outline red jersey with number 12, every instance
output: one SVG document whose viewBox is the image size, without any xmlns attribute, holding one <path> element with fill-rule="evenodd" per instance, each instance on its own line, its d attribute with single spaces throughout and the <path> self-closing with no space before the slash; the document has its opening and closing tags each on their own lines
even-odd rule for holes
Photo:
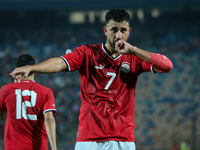
<svg viewBox="0 0 200 150">
<path fill-rule="evenodd" d="M 135 99 L 135 88 L 138 76 L 143 72 L 151 70 L 151 66 L 144 61 L 138 57 L 133 55 L 120 55 L 115 58 L 109 55 L 108 51 L 104 45 L 98 44 L 100 45 L 84 45 L 75 49 L 72 53 L 61 56 L 67 64 L 68 68 L 69 69 L 65 71 L 71 71 L 78 70 L 80 74 L 81 80 L 81 98 L 82 102 L 80 110 L 79 121 L 79 125 L 77 135 L 77 141 L 105 141 L 109 140 L 122 141 L 135 141 L 134 134 L 134 121 Z"/>
<path fill-rule="evenodd" d="M 16 82 L 11 84 L 5 85 L 1 88 L 0 93 L 0 111 L 2 112 L 7 111 L 6 126 L 5 124 L 4 142 L 5 150 L 48 150 L 47 136 L 45 127 L 44 122 L 44 113 L 48 111 L 52 111 L 55 113 L 56 111 L 54 98 L 52 90 L 37 83 L 31 80 L 22 80 L 21 83 Z"/>
</svg>

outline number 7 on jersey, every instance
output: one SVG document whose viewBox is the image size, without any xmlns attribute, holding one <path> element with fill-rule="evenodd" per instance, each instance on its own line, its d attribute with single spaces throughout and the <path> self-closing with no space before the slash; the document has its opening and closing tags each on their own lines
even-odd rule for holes
<svg viewBox="0 0 200 150">
<path fill-rule="evenodd" d="M 105 87 L 104 89 L 107 90 L 108 90 L 108 89 L 112 83 L 114 79 L 116 76 L 116 74 L 112 72 L 107 72 L 107 75 L 112 77 L 110 79 L 109 81 Z"/>
</svg>

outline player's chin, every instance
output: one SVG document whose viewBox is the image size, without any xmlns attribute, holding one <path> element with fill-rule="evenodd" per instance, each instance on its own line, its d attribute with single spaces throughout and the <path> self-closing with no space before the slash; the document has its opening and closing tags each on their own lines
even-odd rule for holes
<svg viewBox="0 0 200 150">
<path fill-rule="evenodd" d="M 116 46 L 118 41 L 119 40 L 115 41 L 114 42 L 114 46 Z"/>
</svg>

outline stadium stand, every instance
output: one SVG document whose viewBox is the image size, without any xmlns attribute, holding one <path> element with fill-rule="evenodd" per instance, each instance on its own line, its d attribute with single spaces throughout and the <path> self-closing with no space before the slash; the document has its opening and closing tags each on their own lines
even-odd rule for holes
<svg viewBox="0 0 200 150">
<path fill-rule="evenodd" d="M 167 13 L 156 19 L 147 16 L 142 24 L 136 17 L 131 23 L 132 31 L 129 42 L 143 49 L 154 52 L 165 54 L 172 60 L 174 68 L 169 74 L 158 74 L 144 73 L 139 78 L 136 94 L 135 135 L 137 143 L 136 144 L 137 150 L 172 150 L 174 146 L 178 145 L 179 149 L 182 142 L 188 141 L 193 150 L 200 150 L 200 99 L 200 79 L 199 81 L 200 73 L 199 69 L 200 59 L 200 28 L 199 12 L 192 13 Z M 1 66 L 0 73 L 0 86 L 13 82 L 13 80 L 8 74 L 13 70 L 16 58 L 23 53 L 28 53 L 32 55 L 40 62 L 51 57 L 59 56 L 64 54 L 66 49 L 73 49 L 78 46 L 89 43 L 97 43 L 106 41 L 104 35 L 102 28 L 104 24 L 98 22 L 93 24 L 88 23 L 64 26 L 55 25 L 47 27 L 46 25 L 38 26 L 39 22 L 32 22 L 25 28 L 0 26 L 0 62 Z M 77 71 L 70 73 L 59 72 L 58 74 L 45 75 L 37 74 L 35 78 L 37 82 L 49 87 L 53 90 L 55 96 L 58 113 L 56 117 L 58 145 L 58 150 L 73 150 L 75 142 L 75 136 L 78 124 L 79 107 L 81 102 L 79 98 L 80 92 L 80 79 Z M 3 149 L 3 143 L 4 121 L 0 121 L 0 149 Z"/>
</svg>

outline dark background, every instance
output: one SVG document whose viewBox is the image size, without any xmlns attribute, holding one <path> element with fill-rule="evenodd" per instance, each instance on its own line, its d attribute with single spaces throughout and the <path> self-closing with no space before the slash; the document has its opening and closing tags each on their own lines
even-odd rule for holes
<svg viewBox="0 0 200 150">
<path fill-rule="evenodd" d="M 200 113 L 200 79 L 199 81 L 200 73 L 199 69 L 200 59 L 200 0 L 194 0 L 124 0 L 122 1 L 116 0 L 33 0 L 0 0 L 0 87 L 14 81 L 8 74 L 15 68 L 16 58 L 23 53 L 28 53 L 34 56 L 38 63 L 52 57 L 58 57 L 65 54 L 66 49 L 73 49 L 84 44 L 97 44 L 105 42 L 106 38 L 103 32 L 104 23 L 102 17 L 107 10 L 111 8 L 120 8 L 128 10 L 132 18 L 131 23 L 132 31 L 128 40 L 131 44 L 148 51 L 161 53 L 167 56 L 172 60 L 174 67 L 170 73 L 164 74 L 159 74 L 145 73 L 140 76 L 136 90 L 135 136 L 137 141 L 136 146 L 137 150 L 180 150 L 185 144 L 190 146 L 190 150 L 200 150 L 200 121 L 199 117 Z M 78 121 L 79 110 L 81 102 L 79 98 L 80 92 L 80 80 L 78 72 L 65 73 L 61 72 L 55 74 L 47 75 L 36 74 L 35 81 L 49 87 L 53 90 L 58 111 L 56 118 L 57 128 L 57 142 L 59 150 L 72 150 L 75 144 Z M 73 23 L 71 20 L 74 11 L 84 15 L 81 17 L 85 20 L 81 23 Z M 0 122 L 0 149 L 3 149 L 3 138 L 5 119 Z"/>
</svg>

